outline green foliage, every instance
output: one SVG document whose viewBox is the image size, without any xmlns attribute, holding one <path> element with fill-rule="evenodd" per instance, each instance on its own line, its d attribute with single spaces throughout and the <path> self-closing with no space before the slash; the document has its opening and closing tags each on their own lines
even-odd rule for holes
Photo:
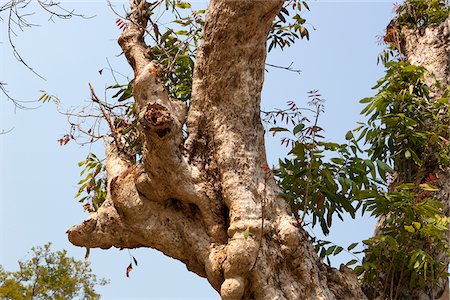
<svg viewBox="0 0 450 300">
<path fill-rule="evenodd" d="M 90 152 L 85 160 L 78 163 L 80 167 L 84 167 L 79 176 L 85 176 L 78 183 L 80 187 L 74 198 L 79 198 L 79 202 L 83 203 L 85 210 L 90 211 L 97 211 L 106 199 L 107 179 L 105 175 L 105 166 L 102 160 L 98 159 L 96 155 Z"/>
<path fill-rule="evenodd" d="M 271 112 L 276 116 L 268 119 L 275 125 L 277 116 L 287 124 L 292 123 L 292 128 L 277 125 L 270 130 L 275 134 L 287 134 L 292 137 L 282 139 L 282 143 L 292 147 L 288 157 L 280 161 L 279 169 L 274 172 L 297 220 L 303 221 L 305 215 L 312 216 L 312 225 L 319 223 L 324 234 L 328 234 L 334 215 L 342 219 L 345 212 L 354 217 L 358 209 L 383 220 L 383 225 L 376 236 L 364 241 L 366 247 L 363 251 L 352 252 L 356 244 L 350 245 L 347 250 L 354 255 L 365 253 L 365 260 L 354 269 L 364 283 L 379 282 L 393 300 L 399 296 L 398 287 L 407 285 L 428 291 L 448 276 L 447 267 L 442 261 L 442 255 L 450 256 L 447 234 L 450 218 L 445 216 L 445 207 L 438 199 L 442 183 L 436 174 L 448 172 L 450 157 L 449 149 L 450 115 L 448 92 L 438 99 L 432 97 L 431 88 L 425 81 L 425 77 L 432 78 L 423 67 L 415 66 L 403 61 L 391 61 L 386 64 L 386 75 L 380 79 L 374 89 L 378 89 L 377 95 L 360 100 L 365 106 L 361 113 L 369 118 L 367 123 L 346 134 L 347 143 L 341 144 L 320 141 L 322 129 L 316 124 L 322 108 L 317 99 L 313 100 L 315 119 L 312 123 L 300 113 L 295 105 L 291 104 L 288 110 Z M 343 247 L 311 237 L 318 255 L 330 264 L 330 257 L 343 252 Z M 364 142 L 365 152 L 370 159 L 362 159 L 363 154 L 359 144 L 360 140 Z M 354 265 L 359 261 L 353 258 L 347 265 Z M 439 87 L 439 82 L 433 81 L 433 88 Z"/>
<path fill-rule="evenodd" d="M 40 90 L 41 94 L 42 95 L 38 98 L 38 102 L 46 103 L 47 102 L 52 102 L 57 105 L 61 102 L 60 101 L 56 96 L 48 94 L 46 91 L 42 90 L 41 91 Z"/>
<path fill-rule="evenodd" d="M 355 130 L 368 147 L 367 152 L 372 161 L 381 161 L 387 165 L 392 165 L 393 169 L 390 174 L 388 191 L 377 195 L 372 199 L 368 199 L 362 206 L 375 216 L 384 219 L 380 234 L 363 242 L 368 246 L 364 251 L 365 257 L 363 264 L 355 269 L 356 273 L 361 276 L 363 283 L 384 282 L 385 293 L 389 290 L 391 299 L 396 299 L 399 293 L 398 288 L 406 283 L 412 288 L 418 287 L 427 292 L 438 284 L 438 280 L 448 276 L 446 265 L 442 263 L 439 253 L 450 257 L 447 235 L 450 218 L 446 217 L 444 207 L 437 199 L 442 182 L 435 174 L 448 171 L 450 159 L 449 155 L 450 115 L 448 93 L 439 99 L 432 98 L 430 93 L 431 87 L 425 83 L 425 76 L 432 78 L 423 67 L 415 66 L 403 61 L 391 61 L 386 64 L 386 74 L 373 89 L 378 89 L 377 95 L 360 100 L 367 106 L 361 112 L 369 117 L 367 124 L 363 124 Z M 386 174 L 379 172 L 382 178 L 387 182 Z M 439 87 L 439 83 L 435 81 L 432 86 Z"/>
<path fill-rule="evenodd" d="M 117 84 L 109 86 L 106 89 L 116 90 L 116 93 L 111 97 L 114 98 L 112 99 L 117 98 L 118 103 L 124 101 L 133 97 L 133 84 L 134 80 L 131 80 L 129 83 L 125 84 Z"/>
<path fill-rule="evenodd" d="M 312 216 L 312 225 L 319 223 L 324 234 L 327 235 L 331 226 L 334 213 L 343 221 L 343 213 L 349 213 L 354 219 L 357 208 L 362 204 L 361 200 L 372 197 L 376 194 L 376 184 L 373 180 L 371 174 L 375 172 L 375 163 L 356 156 L 357 151 L 356 146 L 351 144 L 339 144 L 328 142 L 307 142 L 297 141 L 290 153 L 292 158 L 280 161 L 280 167 L 275 173 L 280 178 L 279 182 L 290 204 L 295 217 L 299 219 L 299 212 L 303 211 Z"/>
<path fill-rule="evenodd" d="M 450 13 L 450 8 L 447 0 L 406 0 L 403 4 L 396 7 L 397 16 L 395 20 L 396 25 L 401 26 L 405 26 L 415 28 L 424 28 L 431 24 L 437 24 L 441 23 L 447 19 Z"/>
<path fill-rule="evenodd" d="M 273 48 L 279 47 L 282 49 L 287 46 L 288 47 L 295 43 L 296 40 L 306 37 L 309 41 L 309 30 L 304 26 L 306 21 L 300 14 L 301 14 L 303 8 L 309 11 L 310 9 L 306 1 L 292 0 L 286 0 L 280 12 L 276 18 L 269 33 L 268 40 L 269 45 L 268 49 L 269 53 Z"/>
<path fill-rule="evenodd" d="M 331 265 L 330 257 L 339 255 L 340 253 L 345 252 L 355 257 L 344 265 L 349 267 L 355 264 L 361 260 L 355 255 L 362 253 L 359 251 L 354 251 L 354 249 L 359 243 L 353 243 L 346 248 L 335 244 L 329 241 L 323 240 L 318 239 L 318 238 L 314 236 L 309 238 L 314 245 L 314 249 L 321 259 L 325 260 L 330 267 Z"/>
<path fill-rule="evenodd" d="M 301 114 L 300 109 L 291 103 L 289 110 L 274 112 L 283 120 L 294 122 L 294 128 L 276 127 L 269 129 L 274 133 L 282 133 L 289 136 L 282 139 L 282 144 L 291 145 L 292 149 L 289 153 L 289 157 L 279 161 L 279 169 L 273 170 L 296 219 L 302 222 L 306 215 L 310 215 L 313 228 L 318 223 L 326 236 L 332 224 L 332 220 L 335 215 L 342 220 L 345 213 L 349 214 L 354 218 L 357 210 L 361 205 L 363 200 L 372 198 L 377 195 L 378 186 L 381 182 L 375 180 L 377 167 L 381 170 L 388 168 L 385 164 L 374 162 L 357 156 L 362 153 L 350 131 L 347 135 L 348 143 L 343 144 L 321 141 L 324 137 L 320 135 L 323 130 L 318 124 L 318 119 L 323 107 L 317 91 L 310 94 L 311 99 L 310 103 L 313 107 L 315 121 L 309 123 L 309 119 Z M 276 118 L 271 121 L 276 124 Z"/>
<path fill-rule="evenodd" d="M 426 291 L 439 283 L 438 279 L 448 277 L 447 266 L 434 255 L 438 252 L 450 256 L 449 246 L 446 236 L 450 222 L 450 218 L 443 214 L 444 205 L 431 197 L 422 198 L 426 192 L 415 193 L 412 185 L 403 184 L 394 191 L 386 193 L 374 200 L 367 201 L 368 209 L 375 216 L 385 218 L 381 232 L 373 238 L 363 241 L 368 246 L 365 250 L 365 259 L 362 265 L 357 267 L 355 271 L 358 275 L 362 275 L 363 282 L 371 284 L 374 280 L 381 282 L 385 281 L 385 288 L 396 287 L 407 284 L 411 289 L 417 286 Z"/>
<path fill-rule="evenodd" d="M 32 248 L 32 256 L 29 260 L 19 261 L 19 270 L 15 272 L 7 272 L 0 265 L 0 298 L 14 300 L 37 299 L 61 300 L 68 299 L 99 299 L 100 297 L 94 290 L 96 285 L 104 285 L 108 283 L 105 279 L 99 279 L 94 275 L 89 267 L 89 263 L 76 260 L 68 256 L 66 251 L 51 252 L 50 247 L 50 242 L 46 245 Z"/>
<path fill-rule="evenodd" d="M 192 77 L 196 50 L 201 40 L 204 21 L 205 10 L 192 11 L 189 3 L 176 3 L 174 8 L 177 12 L 171 28 L 168 28 L 162 35 L 157 24 L 152 23 L 155 43 L 152 49 L 153 56 L 163 68 L 162 79 L 170 96 L 185 102 L 189 100 L 192 87 Z M 190 13 L 183 15 L 179 10 L 186 10 L 189 9 Z"/>
<path fill-rule="evenodd" d="M 386 63 L 386 75 L 380 79 L 374 89 L 379 89 L 376 95 L 361 100 L 366 106 L 361 113 L 369 117 L 369 121 L 356 129 L 361 133 L 358 139 L 364 139 L 369 146 L 368 153 L 372 160 L 379 160 L 393 165 L 396 172 L 401 173 L 404 181 L 409 182 L 420 180 L 429 173 L 437 172 L 439 167 L 447 166 L 449 158 L 450 113 L 448 95 L 436 100 L 430 97 L 430 88 L 425 82 L 426 70 L 422 67 L 415 66 L 403 61 Z"/>
</svg>

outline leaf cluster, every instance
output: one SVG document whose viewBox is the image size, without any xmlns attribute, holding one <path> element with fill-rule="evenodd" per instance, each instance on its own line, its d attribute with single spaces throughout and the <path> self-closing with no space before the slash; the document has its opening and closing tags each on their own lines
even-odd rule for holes
<svg viewBox="0 0 450 300">
<path fill-rule="evenodd" d="M 107 189 L 107 179 L 105 175 L 105 165 L 103 161 L 98 158 L 95 154 L 89 153 L 86 159 L 78 163 L 78 167 L 84 167 L 79 176 L 85 176 L 78 183 L 79 189 L 74 198 L 79 198 L 78 202 L 83 203 L 84 209 L 90 212 L 97 211 L 106 199 Z"/>
<path fill-rule="evenodd" d="M 294 0 L 287 0 L 276 17 L 268 36 L 268 44 L 269 42 L 268 52 L 275 48 L 279 47 L 281 49 L 288 47 L 295 43 L 296 40 L 305 38 L 309 40 L 309 31 L 305 26 L 306 20 L 301 15 L 303 8 L 309 11 L 310 9 L 306 1 Z"/>
<path fill-rule="evenodd" d="M 439 24 L 446 20 L 450 14 L 450 9 L 448 0 L 406 0 L 403 4 L 396 7 L 397 18 L 395 18 L 395 22 L 399 27 L 406 26 L 412 28 L 416 28 L 420 29 L 424 28 L 429 25 L 434 24 Z"/>
<path fill-rule="evenodd" d="M 293 104 L 288 110 L 272 113 L 279 118 L 292 121 L 296 125 L 292 128 L 276 126 L 270 129 L 273 133 L 283 133 L 282 143 L 292 147 L 288 157 L 279 161 L 279 166 L 274 172 L 285 197 L 288 202 L 295 217 L 298 221 L 303 221 L 306 215 L 310 216 L 313 227 L 319 224 L 324 234 L 328 235 L 334 215 L 343 220 L 344 214 L 348 213 L 354 218 L 357 210 L 361 207 L 363 200 L 371 198 L 377 194 L 377 190 L 382 182 L 376 180 L 377 170 L 385 173 L 391 169 L 381 161 L 373 162 L 361 157 L 362 152 L 351 132 L 347 134 L 348 143 L 342 144 L 324 141 L 323 130 L 318 124 L 318 118 L 324 108 L 316 92 L 309 96 L 313 99 L 309 102 L 315 109 L 309 110 L 314 116 L 313 122 L 299 113 L 299 109 Z M 276 124 L 276 116 L 271 122 Z M 295 120 L 289 116 L 296 116 Z"/>
<path fill-rule="evenodd" d="M 172 26 L 165 29 L 164 34 L 157 22 L 152 22 L 149 28 L 154 44 L 151 48 L 154 58 L 161 65 L 163 70 L 161 78 L 170 96 L 175 99 L 185 102 L 189 101 L 192 87 L 192 77 L 196 50 L 202 38 L 205 14 L 206 10 L 191 10 L 191 4 L 187 2 L 171 1 L 166 1 L 166 8 L 171 7 L 175 19 L 171 22 Z"/>
<path fill-rule="evenodd" d="M 420 180 L 427 174 L 436 172 L 448 165 L 449 157 L 450 115 L 448 92 L 441 99 L 432 99 L 430 92 L 430 88 L 425 81 L 426 72 L 425 68 L 413 65 L 403 61 L 391 61 L 386 64 L 386 75 L 380 79 L 374 89 L 379 89 L 375 96 L 362 99 L 360 102 L 367 105 L 361 113 L 369 117 L 367 124 L 363 124 L 355 130 L 360 133 L 359 139 L 363 139 L 369 147 L 367 151 L 372 160 L 380 160 L 393 165 L 395 170 L 402 175 L 402 180 L 409 182 Z M 439 82 L 434 82 L 437 87 Z"/>
<path fill-rule="evenodd" d="M 398 287 L 408 284 L 412 288 L 418 287 L 426 291 L 439 284 L 439 280 L 448 276 L 442 255 L 450 256 L 447 235 L 450 218 L 445 216 L 443 204 L 438 200 L 443 183 L 436 174 L 448 171 L 450 156 L 449 150 L 450 116 L 448 93 L 437 99 L 433 95 L 433 90 L 440 87 L 436 80 L 431 87 L 425 81 L 433 79 L 423 67 L 414 66 L 404 61 L 389 61 L 386 65 L 386 75 L 380 79 L 374 89 L 378 90 L 376 95 L 360 101 L 367 106 L 361 111 L 369 120 L 346 134 L 347 143 L 343 144 L 322 141 L 321 128 L 316 124 L 321 110 L 315 110 L 315 121 L 311 123 L 308 118 L 299 116 L 296 106 L 291 105 L 290 110 L 273 112 L 294 123 L 291 128 L 278 126 L 271 129 L 273 133 L 290 134 L 289 143 L 292 147 L 288 157 L 280 161 L 280 165 L 275 174 L 296 218 L 302 221 L 305 215 L 311 215 L 313 226 L 319 223 L 324 234 L 328 235 L 334 215 L 342 219 L 345 212 L 354 217 L 358 209 L 383 220 L 383 225 L 375 237 L 364 241 L 366 249 L 351 254 L 365 254 L 365 259 L 355 270 L 364 283 L 382 282 L 385 295 L 390 293 L 391 299 L 397 299 L 402 292 Z M 329 257 L 343 252 L 343 247 L 312 237 L 312 241 L 319 256 L 330 263 Z M 358 260 L 351 260 L 347 265 L 354 265 Z M 364 142 L 364 151 L 360 147 L 360 141 Z M 370 159 L 363 159 L 366 154 Z"/>
<path fill-rule="evenodd" d="M 367 202 L 368 209 L 375 216 L 383 218 L 384 222 L 380 232 L 374 237 L 363 242 L 368 247 L 364 250 L 365 258 L 363 263 L 355 269 L 356 274 L 362 276 L 363 282 L 370 283 L 374 281 L 383 282 L 385 289 L 389 288 L 391 295 L 391 299 L 396 299 L 399 294 L 398 287 L 408 285 L 410 289 L 418 287 L 426 291 L 439 284 L 439 279 L 448 277 L 447 265 L 442 262 L 440 257 L 436 257 L 436 253 L 442 253 L 446 256 L 450 256 L 448 241 L 446 236 L 450 222 L 450 218 L 443 213 L 444 205 L 432 197 L 422 198 L 424 192 L 415 193 L 413 184 L 403 184 L 394 190 Z M 387 290 L 383 292 L 387 295 Z"/>
<path fill-rule="evenodd" d="M 441 252 L 445 256 L 450 256 L 447 235 L 450 218 L 445 216 L 444 205 L 437 200 L 441 182 L 434 174 L 448 171 L 450 159 L 449 155 L 450 115 L 448 92 L 444 93 L 443 97 L 436 99 L 432 97 L 432 88 L 439 88 L 439 82 L 434 81 L 431 88 L 425 81 L 425 77 L 432 78 L 423 67 L 412 65 L 404 61 L 388 61 L 386 65 L 386 75 L 380 79 L 374 89 L 378 89 L 377 95 L 360 100 L 367 106 L 361 112 L 369 118 L 367 124 L 363 124 L 354 131 L 360 131 L 360 137 L 368 146 L 367 152 L 372 160 L 380 160 L 393 166 L 388 191 L 366 201 L 363 207 L 384 221 L 380 232 L 374 237 L 363 242 L 368 246 L 364 251 L 366 256 L 363 264 L 355 269 L 356 273 L 362 276 L 362 281 L 369 284 L 375 280 L 384 283 L 383 287 L 389 290 L 391 299 L 396 299 L 400 294 L 399 287 L 408 284 L 411 289 L 418 286 L 423 290 L 428 291 L 438 284 L 440 279 L 448 276 L 447 267 L 442 261 Z"/>
</svg>

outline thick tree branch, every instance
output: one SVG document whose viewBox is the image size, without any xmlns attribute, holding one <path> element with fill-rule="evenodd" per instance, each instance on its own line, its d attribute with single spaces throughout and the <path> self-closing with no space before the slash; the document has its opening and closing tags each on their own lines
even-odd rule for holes
<svg viewBox="0 0 450 300">
<path fill-rule="evenodd" d="M 204 277 L 206 274 L 204 262 L 208 260 L 210 240 L 206 229 L 201 222 L 198 208 L 191 205 L 185 205 L 176 199 L 168 199 L 164 202 L 154 202 L 139 193 L 135 186 L 136 178 L 142 174 L 143 170 L 137 167 L 112 145 L 107 145 L 107 176 L 109 180 L 108 198 L 98 211 L 91 214 L 89 218 L 80 225 L 72 227 L 68 232 L 70 241 L 75 245 L 92 248 L 96 247 L 105 248 L 113 247 L 124 248 L 149 247 L 158 250 L 185 263 L 189 269 Z"/>
</svg>

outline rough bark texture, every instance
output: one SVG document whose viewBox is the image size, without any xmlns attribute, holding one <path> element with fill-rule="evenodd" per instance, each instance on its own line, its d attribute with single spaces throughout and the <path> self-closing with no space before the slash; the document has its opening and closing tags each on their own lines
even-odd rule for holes
<svg viewBox="0 0 450 300">
<path fill-rule="evenodd" d="M 101 208 L 80 225 L 72 227 L 68 232 L 71 243 L 82 247 L 121 248 L 151 247 L 185 263 L 188 269 L 207 279 L 224 299 L 365 299 L 357 280 L 350 270 L 327 268 L 317 257 L 305 233 L 291 216 L 271 174 L 264 170 L 266 163 L 263 130 L 260 119 L 260 98 L 264 76 L 265 48 L 268 31 L 284 0 L 246 1 L 212 0 L 208 9 L 203 42 L 198 51 L 193 81 L 193 91 L 188 114 L 185 105 L 169 98 L 158 78 L 157 65 L 143 38 L 147 20 L 138 13 L 148 4 L 131 2 L 133 13 L 130 23 L 118 41 L 135 73 L 134 96 L 138 106 L 139 128 L 144 143 L 143 164 L 138 164 L 116 149 L 114 144 L 107 145 L 107 175 L 110 180 L 107 199 Z M 188 139 L 182 140 L 182 125 L 187 124 Z"/>
<path fill-rule="evenodd" d="M 407 61 L 412 64 L 425 67 L 429 72 L 426 81 L 432 88 L 432 96 L 437 99 L 443 95 L 450 83 L 450 17 L 440 25 L 431 25 L 423 30 L 403 28 L 401 31 L 402 41 L 402 51 Z M 409 283 L 405 282 L 403 286 L 399 289 L 399 299 L 415 299 L 426 300 L 437 299 L 446 300 L 450 299 L 449 290 L 449 284 L 448 279 L 445 281 L 441 281 L 440 286 L 435 288 L 430 294 L 426 294 L 418 288 L 413 290 L 409 289 Z M 441 189 L 437 197 L 445 206 L 445 214 L 450 217 L 450 170 L 449 166 L 435 166 L 435 170 L 442 183 Z M 383 283 L 374 283 L 364 289 L 369 298 L 384 299 L 390 297 L 379 294 L 383 292 Z M 447 265 L 449 264 L 448 257 L 443 253 L 435 253 L 436 256 Z M 377 233 L 383 225 L 383 220 L 380 220 L 377 224 Z M 435 85 L 436 80 L 440 82 L 440 86 Z M 403 174 L 399 174 L 399 181 L 401 181 Z M 450 241 L 450 230 L 447 237 Z"/>
<path fill-rule="evenodd" d="M 423 66 L 440 81 L 442 87 L 435 92 L 438 92 L 437 96 L 442 95 L 442 93 L 450 83 L 450 19 L 448 19 L 441 24 L 428 26 L 423 33 L 418 30 L 404 29 L 402 33 L 405 39 L 404 53 L 408 62 L 415 65 Z M 433 83 L 434 81 L 430 78 L 428 83 Z"/>
</svg>

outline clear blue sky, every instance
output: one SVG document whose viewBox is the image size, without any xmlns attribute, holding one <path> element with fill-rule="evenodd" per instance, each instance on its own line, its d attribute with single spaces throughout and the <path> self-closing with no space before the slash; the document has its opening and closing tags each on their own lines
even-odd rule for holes
<svg viewBox="0 0 450 300">
<path fill-rule="evenodd" d="M 103 154 L 102 145 L 80 147 L 72 142 L 61 148 L 57 142 L 67 131 L 68 127 L 64 117 L 57 113 L 52 105 L 45 105 L 35 110 L 15 110 L 12 104 L 3 98 L 0 102 L 1 112 L 0 129 L 15 128 L 9 134 L 0 136 L 0 263 L 8 270 L 17 270 L 17 259 L 26 258 L 30 248 L 50 241 L 54 243 L 54 250 L 67 249 L 70 255 L 82 259 L 85 251 L 70 245 L 64 232 L 71 226 L 80 223 L 86 216 L 78 202 L 73 199 L 80 171 L 76 162 L 83 160 L 89 151 Z M 310 30 L 311 41 L 301 41 L 283 52 L 275 51 L 268 56 L 268 63 L 286 65 L 294 61 L 294 67 L 303 70 L 300 75 L 270 68 L 266 76 L 262 106 L 265 110 L 283 106 L 289 99 L 306 106 L 308 90 L 319 89 L 326 101 L 326 112 L 321 121 L 327 139 L 342 141 L 346 131 L 355 127 L 361 109 L 358 100 L 374 93 L 371 88 L 383 72 L 382 67 L 376 65 L 376 58 L 382 48 L 377 45 L 376 35 L 382 34 L 392 15 L 392 1 L 310 1 L 311 12 L 304 16 L 317 30 Z M 107 66 L 106 57 L 112 62 L 114 68 L 131 77 L 132 73 L 123 56 L 117 57 L 120 52 L 116 40 L 121 31 L 114 25 L 115 17 L 104 1 L 63 1 L 85 15 L 97 15 L 92 19 L 56 20 L 56 23 L 47 22 L 47 16 L 39 12 L 31 19 L 42 25 L 20 33 L 16 40 L 17 46 L 23 56 L 47 81 L 40 80 L 14 59 L 6 38 L 5 23 L 0 26 L 1 43 L 0 48 L 2 60 L 0 67 L 0 80 L 7 82 L 10 93 L 21 100 L 37 100 L 42 89 L 58 96 L 66 108 L 85 105 L 89 97 L 88 81 L 100 90 L 112 82 L 108 76 L 101 76 L 97 71 Z M 131 250 L 139 263 L 129 278 L 125 278 L 125 269 L 129 262 L 128 251 L 92 249 L 90 258 L 94 273 L 111 280 L 111 284 L 98 289 L 105 299 L 219 299 L 218 295 L 206 281 L 187 271 L 184 265 L 151 249 Z M 346 245 L 372 236 L 375 221 L 366 218 L 337 224 L 328 238 L 337 244 Z M 286 153 L 277 140 L 267 135 L 268 156 L 271 164 Z M 350 259 L 344 255 L 335 264 Z M 119 7 L 126 2 L 113 2 Z M 199 6 L 207 2 L 193 1 Z"/>
</svg>

